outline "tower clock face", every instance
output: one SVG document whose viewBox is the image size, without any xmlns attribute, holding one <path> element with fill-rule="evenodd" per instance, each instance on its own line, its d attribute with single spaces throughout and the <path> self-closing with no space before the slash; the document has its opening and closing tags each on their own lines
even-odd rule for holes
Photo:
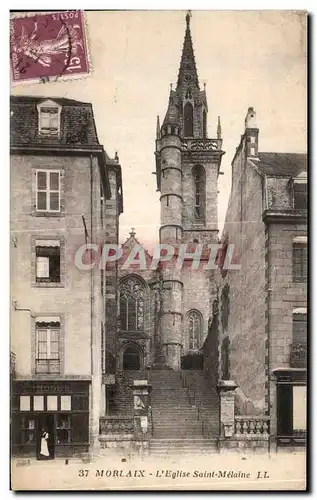
<svg viewBox="0 0 317 500">
<path fill-rule="evenodd" d="M 185 75 L 184 79 L 186 80 L 184 81 L 191 81 L 192 78 L 191 75 Z"/>
</svg>

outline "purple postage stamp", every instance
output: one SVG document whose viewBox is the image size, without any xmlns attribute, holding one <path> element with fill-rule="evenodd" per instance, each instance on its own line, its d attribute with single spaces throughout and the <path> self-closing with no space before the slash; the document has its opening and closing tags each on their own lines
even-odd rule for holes
<svg viewBox="0 0 317 500">
<path fill-rule="evenodd" d="M 60 79 L 79 78 L 89 74 L 90 70 L 89 56 L 85 28 L 85 20 L 83 11 L 74 10 L 72 11 L 35 13 L 31 15 L 17 16 L 11 15 L 10 26 L 10 50 L 11 80 L 12 84 L 23 83 L 45 82 Z"/>
</svg>

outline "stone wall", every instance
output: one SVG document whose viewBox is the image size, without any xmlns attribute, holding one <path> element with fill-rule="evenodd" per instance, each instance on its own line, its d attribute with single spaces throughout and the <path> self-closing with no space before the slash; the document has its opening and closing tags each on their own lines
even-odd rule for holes
<svg viewBox="0 0 317 500">
<path fill-rule="evenodd" d="M 11 238 L 15 238 L 15 243 L 12 247 L 11 270 L 11 291 L 12 301 L 16 301 L 16 307 L 27 311 L 15 311 L 12 306 L 11 321 L 11 347 L 16 356 L 16 376 L 25 378 L 32 376 L 32 361 L 35 355 L 35 345 L 32 341 L 32 322 L 37 315 L 63 315 L 65 328 L 62 334 L 65 355 L 64 362 L 64 376 L 89 377 L 91 372 L 90 336 L 91 328 L 91 300 L 90 296 L 91 282 L 91 272 L 77 268 L 75 264 L 75 254 L 78 248 L 85 243 L 85 235 L 82 217 L 84 213 L 88 234 L 98 235 L 100 231 L 99 210 L 99 197 L 95 195 L 93 204 L 94 216 L 92 229 L 90 214 L 90 157 L 11 155 Z M 36 168 L 61 169 L 64 176 L 64 217 L 33 216 L 32 195 L 33 178 Z M 32 284 L 32 276 L 35 272 L 35 253 L 34 238 L 48 238 L 55 239 L 62 238 L 64 242 L 61 258 L 61 265 L 64 271 L 64 282 L 55 287 Z M 93 159 L 93 174 L 96 178 L 93 189 L 97 194 L 100 186 L 99 169 L 97 159 Z M 100 299 L 100 274 L 97 268 L 94 272 L 94 290 L 98 303 Z M 95 326 L 100 332 L 100 324 Z M 103 319 L 98 315 L 99 322 Z"/>
<path fill-rule="evenodd" d="M 245 413 L 247 403 L 250 411 L 250 401 L 253 405 L 255 413 L 264 411 L 265 405 L 265 342 L 266 338 L 265 323 L 265 261 L 264 257 L 265 239 L 265 228 L 262 219 L 262 178 L 256 171 L 245 159 L 243 146 L 235 156 L 232 169 L 232 188 L 223 233 L 224 237 L 228 237 L 228 243 L 234 245 L 235 262 L 241 265 L 240 269 L 229 269 L 224 277 L 219 277 L 219 286 L 220 310 L 222 306 L 221 291 L 228 282 L 230 289 L 229 299 L 230 303 L 230 311 L 226 330 L 221 325 L 220 346 L 225 337 L 229 336 L 230 378 L 235 381 L 239 388 L 236 399 L 238 412 Z"/>
</svg>

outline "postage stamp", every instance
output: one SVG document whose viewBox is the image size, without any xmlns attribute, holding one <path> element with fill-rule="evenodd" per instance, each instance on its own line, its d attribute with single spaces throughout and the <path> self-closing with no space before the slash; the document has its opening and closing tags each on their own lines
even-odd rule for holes
<svg viewBox="0 0 317 500">
<path fill-rule="evenodd" d="M 10 25 L 10 49 L 11 83 L 16 84 L 52 81 L 59 79 L 65 79 L 82 77 L 89 74 L 90 66 L 85 26 L 85 20 L 83 11 L 75 10 L 73 11 L 53 12 L 49 13 L 45 12 L 22 17 L 11 16 Z"/>
</svg>

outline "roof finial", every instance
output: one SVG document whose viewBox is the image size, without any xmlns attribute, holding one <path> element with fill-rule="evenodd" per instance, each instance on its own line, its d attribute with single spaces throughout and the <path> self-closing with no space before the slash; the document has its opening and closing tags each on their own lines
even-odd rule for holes
<svg viewBox="0 0 317 500">
<path fill-rule="evenodd" d="M 221 139 L 221 133 L 222 135 L 221 127 L 220 116 L 218 116 L 217 132 L 217 139 Z"/>
<path fill-rule="evenodd" d="M 130 234 L 130 237 L 135 237 L 136 233 L 135 232 L 135 228 L 133 227 L 132 226 L 131 231 L 129 234 Z"/>
<path fill-rule="evenodd" d="M 186 20 L 187 28 L 189 28 L 190 24 L 191 11 L 189 10 L 188 9 L 186 16 Z"/>
<path fill-rule="evenodd" d="M 115 153 L 115 160 L 118 164 L 119 162 L 119 158 L 117 150 Z"/>
</svg>

